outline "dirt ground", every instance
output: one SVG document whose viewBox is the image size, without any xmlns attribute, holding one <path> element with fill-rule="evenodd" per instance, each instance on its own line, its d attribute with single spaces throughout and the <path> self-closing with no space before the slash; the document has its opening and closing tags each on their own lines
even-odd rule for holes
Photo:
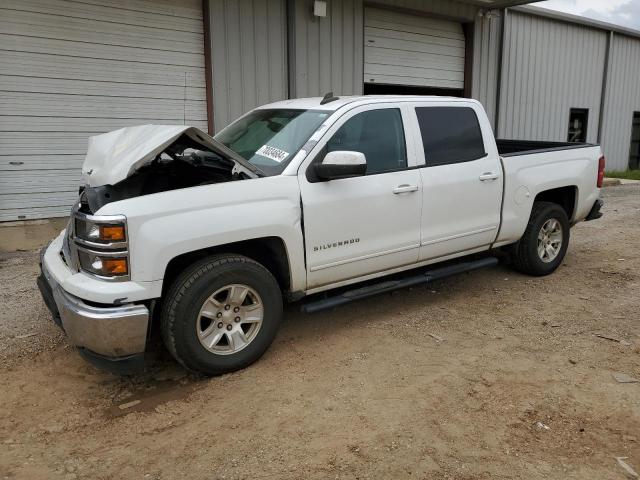
<svg viewBox="0 0 640 480">
<path fill-rule="evenodd" d="M 228 479 L 296 478 L 379 479 L 498 479 L 502 478 L 625 479 L 625 472 L 614 457 L 618 457 L 640 473 L 640 383 L 618 383 L 612 374 L 621 373 L 640 378 L 640 185 L 606 188 L 604 218 L 575 226 L 566 263 L 551 277 L 529 278 L 502 266 L 466 274 L 434 284 L 384 295 L 324 313 L 305 315 L 290 307 L 277 340 L 260 362 L 243 371 L 207 380 L 187 375 L 158 349 L 147 373 L 131 378 L 117 378 L 85 364 L 52 323 L 36 289 L 37 251 L 0 255 L 0 478 L 45 479 L 53 478 Z"/>
</svg>

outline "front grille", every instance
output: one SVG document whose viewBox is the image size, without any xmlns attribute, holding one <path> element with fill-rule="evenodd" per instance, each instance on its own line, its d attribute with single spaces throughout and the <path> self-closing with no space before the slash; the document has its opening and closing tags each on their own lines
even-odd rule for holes
<svg viewBox="0 0 640 480">
<path fill-rule="evenodd" d="M 71 212 L 71 216 L 66 229 L 61 253 L 65 262 L 73 271 L 78 272 L 79 270 L 79 265 L 77 257 L 77 252 L 75 248 L 74 236 L 75 214 L 78 207 L 75 205 Z"/>
</svg>

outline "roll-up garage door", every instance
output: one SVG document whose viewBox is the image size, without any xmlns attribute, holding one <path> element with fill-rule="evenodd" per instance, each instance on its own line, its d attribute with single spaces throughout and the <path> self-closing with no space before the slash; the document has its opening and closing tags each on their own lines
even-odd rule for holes
<svg viewBox="0 0 640 480">
<path fill-rule="evenodd" d="M 0 221 L 65 216 L 77 195 L 80 170 L 89 136 L 126 126 L 149 123 L 172 124 L 189 124 L 207 130 L 202 5 L 201 0 L 3 0 L 0 4 Z"/>
<path fill-rule="evenodd" d="M 414 15 L 376 8 L 365 8 L 365 55 L 364 78 L 365 83 L 418 86 L 459 89 L 464 88 L 465 40 L 462 25 L 456 22 Z"/>
</svg>

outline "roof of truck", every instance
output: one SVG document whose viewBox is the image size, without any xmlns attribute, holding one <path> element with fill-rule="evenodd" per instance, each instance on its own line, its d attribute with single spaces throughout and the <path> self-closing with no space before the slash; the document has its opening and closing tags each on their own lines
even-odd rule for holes
<svg viewBox="0 0 640 480">
<path fill-rule="evenodd" d="M 390 102 L 436 100 L 457 101 L 469 101 L 472 99 L 455 97 L 439 96 L 398 95 L 367 95 L 365 96 L 340 96 L 336 99 L 322 105 L 323 97 L 314 97 L 284 100 L 264 105 L 257 108 L 270 109 L 277 109 L 289 108 L 311 110 L 319 110 L 334 111 L 345 105 L 357 102 L 366 103 L 385 103 Z"/>
</svg>

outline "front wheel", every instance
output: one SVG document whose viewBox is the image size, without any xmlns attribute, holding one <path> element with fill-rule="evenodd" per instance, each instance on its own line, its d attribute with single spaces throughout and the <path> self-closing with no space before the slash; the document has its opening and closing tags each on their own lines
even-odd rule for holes
<svg viewBox="0 0 640 480">
<path fill-rule="evenodd" d="M 518 270 L 529 275 L 540 276 L 547 275 L 555 271 L 562 262 L 566 253 L 570 236 L 570 224 L 565 210 L 557 204 L 549 202 L 536 202 L 533 207 L 529 222 L 523 235 L 512 251 L 512 259 L 514 267 Z"/>
<path fill-rule="evenodd" d="M 176 360 L 188 369 L 208 375 L 222 374 L 244 368 L 257 360 L 267 349 L 275 337 L 282 315 L 282 296 L 277 282 L 271 273 L 261 265 L 246 257 L 235 255 L 218 255 L 197 263 L 179 276 L 168 291 L 161 314 L 161 328 L 165 344 Z"/>
</svg>

